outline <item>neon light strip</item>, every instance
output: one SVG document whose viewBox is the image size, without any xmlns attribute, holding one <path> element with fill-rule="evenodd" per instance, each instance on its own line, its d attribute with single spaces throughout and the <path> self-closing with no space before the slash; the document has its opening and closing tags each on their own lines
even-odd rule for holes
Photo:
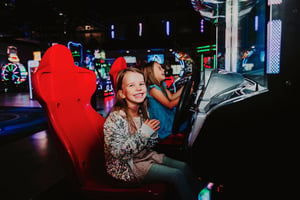
<svg viewBox="0 0 300 200">
<path fill-rule="evenodd" d="M 169 36 L 170 36 L 170 22 L 168 21 L 166 21 L 166 35 Z"/>
<path fill-rule="evenodd" d="M 200 24 L 200 33 L 204 33 L 204 19 L 201 19 Z"/>
<path fill-rule="evenodd" d="M 213 68 L 216 69 L 216 55 L 213 56 L 214 58 Z"/>
<path fill-rule="evenodd" d="M 258 26 L 259 24 L 258 23 L 259 19 L 258 21 L 258 16 L 255 16 L 255 27 L 254 27 L 256 32 L 257 30 L 258 32 Z"/>
<path fill-rule="evenodd" d="M 196 47 L 196 49 L 201 49 L 208 48 L 212 47 L 209 45 L 204 46 Z"/>
<path fill-rule="evenodd" d="M 210 51 L 210 49 L 200 49 L 202 50 L 197 50 L 197 53 Z"/>
<path fill-rule="evenodd" d="M 114 25 L 111 25 L 111 38 L 114 39 L 115 38 L 115 34 Z"/>
<path fill-rule="evenodd" d="M 138 34 L 140 38 L 142 35 L 142 23 L 137 24 L 139 25 L 139 33 Z"/>
</svg>

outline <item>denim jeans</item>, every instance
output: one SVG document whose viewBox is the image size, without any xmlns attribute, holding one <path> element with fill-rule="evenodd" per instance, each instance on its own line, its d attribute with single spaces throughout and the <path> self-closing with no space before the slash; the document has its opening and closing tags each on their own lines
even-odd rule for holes
<svg viewBox="0 0 300 200">
<path fill-rule="evenodd" d="M 158 182 L 165 182 L 174 186 L 176 190 L 180 195 L 182 200 L 197 200 L 197 196 L 199 192 L 204 186 L 197 178 L 193 173 L 191 168 L 189 167 L 187 163 L 164 156 L 162 164 L 153 164 L 150 169 L 143 182 L 149 183 Z"/>
</svg>

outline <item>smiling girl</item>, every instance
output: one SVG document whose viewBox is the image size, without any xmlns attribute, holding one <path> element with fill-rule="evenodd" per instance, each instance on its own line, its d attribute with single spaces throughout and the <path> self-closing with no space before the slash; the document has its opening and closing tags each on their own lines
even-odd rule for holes
<svg viewBox="0 0 300 200">
<path fill-rule="evenodd" d="M 173 185 L 179 193 L 183 200 L 196 200 L 198 193 L 203 186 L 193 174 L 189 166 L 184 162 L 172 159 L 151 149 L 157 142 L 158 137 L 157 132 L 160 127 L 160 122 L 155 119 L 149 120 L 147 113 L 147 104 L 146 100 L 147 90 L 143 73 L 139 70 L 135 68 L 127 68 L 119 72 L 116 79 L 116 101 L 114 106 L 106 119 L 104 126 L 104 147 L 107 172 L 119 183 L 127 185 L 132 184 L 163 182 Z"/>
</svg>

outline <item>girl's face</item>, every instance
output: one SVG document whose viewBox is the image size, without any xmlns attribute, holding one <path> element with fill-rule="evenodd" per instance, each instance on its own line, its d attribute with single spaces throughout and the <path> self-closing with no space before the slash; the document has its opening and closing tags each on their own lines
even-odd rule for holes
<svg viewBox="0 0 300 200">
<path fill-rule="evenodd" d="M 161 81 L 165 80 L 165 71 L 160 64 L 155 62 L 153 68 L 154 76 L 157 80 L 157 81 L 161 82 Z"/>
<path fill-rule="evenodd" d="M 128 107 L 132 108 L 143 102 L 145 100 L 147 92 L 147 90 L 144 78 L 142 74 L 134 72 L 128 72 L 124 75 L 122 83 L 122 90 L 120 90 L 118 91 L 121 98 L 125 99 L 125 100 L 127 103 Z"/>
</svg>

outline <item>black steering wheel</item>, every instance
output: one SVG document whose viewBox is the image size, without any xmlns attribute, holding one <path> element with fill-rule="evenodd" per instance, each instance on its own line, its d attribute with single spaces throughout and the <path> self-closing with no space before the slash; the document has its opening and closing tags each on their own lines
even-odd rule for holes
<svg viewBox="0 0 300 200">
<path fill-rule="evenodd" d="M 192 102 L 192 96 L 190 93 L 191 89 L 193 85 L 193 81 L 191 78 L 184 86 L 179 102 L 177 106 L 175 115 L 173 123 L 172 131 L 174 134 L 179 133 L 179 129 L 180 127 L 183 123 L 189 116 L 189 108 Z"/>
</svg>

